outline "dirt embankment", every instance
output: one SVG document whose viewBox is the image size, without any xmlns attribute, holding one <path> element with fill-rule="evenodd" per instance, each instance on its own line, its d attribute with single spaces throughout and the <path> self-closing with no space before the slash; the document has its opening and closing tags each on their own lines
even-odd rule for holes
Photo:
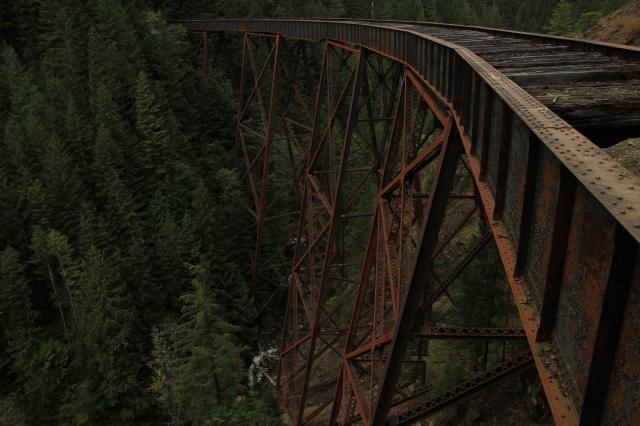
<svg viewBox="0 0 640 426">
<path fill-rule="evenodd" d="M 587 32 L 586 37 L 593 40 L 629 45 L 640 46 L 640 0 L 634 0 L 611 14 L 605 17 L 595 26 Z"/>
<path fill-rule="evenodd" d="M 587 32 L 586 37 L 593 40 L 614 43 L 631 45 L 640 47 L 640 0 L 634 0 L 604 18 L 595 26 Z M 606 150 L 610 155 L 630 171 L 640 177 L 640 139 L 631 139 L 620 143 Z"/>
<path fill-rule="evenodd" d="M 640 176 L 640 139 L 630 139 L 620 143 L 606 150 L 609 155 L 615 159 L 628 170 L 638 176 Z"/>
</svg>

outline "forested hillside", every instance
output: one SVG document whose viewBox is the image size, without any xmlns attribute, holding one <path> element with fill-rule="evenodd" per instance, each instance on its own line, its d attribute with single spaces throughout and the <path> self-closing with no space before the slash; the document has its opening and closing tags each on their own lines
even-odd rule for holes
<svg viewBox="0 0 640 426">
<path fill-rule="evenodd" d="M 1 425 L 194 424 L 278 424 L 279 414 L 269 398 L 247 388 L 244 364 L 255 345 L 254 306 L 248 292 L 246 255 L 251 244 L 241 192 L 231 160 L 234 115 L 232 91 L 224 78 L 203 79 L 190 60 L 193 50 L 183 29 L 169 25 L 150 5 L 119 0 L 4 2 L 0 70 L 0 415 Z"/>
<path fill-rule="evenodd" d="M 257 341 L 257 306 L 262 306 L 250 290 L 251 218 L 244 207 L 246 195 L 233 166 L 234 83 L 221 66 L 206 80 L 192 63 L 194 48 L 185 30 L 168 24 L 166 19 L 190 16 L 330 16 L 371 17 L 371 1 L 358 0 L 135 0 L 20 0 L 0 2 L 0 425 L 119 425 L 129 424 L 258 425 L 280 424 L 280 412 L 268 388 L 249 388 L 245 371 Z M 426 19 L 577 35 L 624 0 L 374 0 L 374 18 Z"/>
<path fill-rule="evenodd" d="M 381 19 L 426 20 L 506 28 L 537 32 L 547 32 L 558 35 L 579 36 L 598 22 L 600 18 L 628 2 L 628 0 L 278 0 L 244 0 L 240 1 L 220 0 L 210 2 L 197 0 L 190 3 L 200 3 L 200 7 L 184 7 L 184 2 L 174 0 L 156 1 L 157 6 L 162 6 L 171 16 L 194 16 L 195 10 L 204 15 L 215 14 L 228 17 L 243 16 L 263 17 L 268 16 L 322 16 L 376 18 Z"/>
<path fill-rule="evenodd" d="M 597 25 L 590 29 L 586 35 L 590 39 L 603 41 L 612 43 L 627 44 L 640 46 L 640 0 L 634 0 L 611 14 L 603 18 Z"/>
</svg>

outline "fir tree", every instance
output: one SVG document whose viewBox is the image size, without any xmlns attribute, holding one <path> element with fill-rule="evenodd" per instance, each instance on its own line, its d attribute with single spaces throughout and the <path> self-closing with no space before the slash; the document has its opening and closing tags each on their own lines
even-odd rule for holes
<svg viewBox="0 0 640 426">
<path fill-rule="evenodd" d="M 51 226 L 71 235 L 77 228 L 79 217 L 79 212 L 74 206 L 81 205 L 82 189 L 81 181 L 76 171 L 75 163 L 61 140 L 56 136 L 51 136 L 47 144 L 42 163 L 43 167 L 43 178 L 48 222 Z"/>
<path fill-rule="evenodd" d="M 88 43 L 89 54 L 88 59 L 90 104 L 95 110 L 99 91 L 102 85 L 107 90 L 117 106 L 117 111 L 124 116 L 130 114 L 132 107 L 132 101 L 137 75 L 136 69 L 139 64 L 140 53 L 138 40 L 125 9 L 119 0 L 96 0 L 94 25 L 89 32 Z"/>
<path fill-rule="evenodd" d="M 139 133 L 142 146 L 143 165 L 146 171 L 145 176 L 147 181 L 143 190 L 154 192 L 157 186 L 170 171 L 170 166 L 173 162 L 173 152 L 168 131 L 166 130 L 163 116 L 146 73 L 140 72 L 138 77 L 135 100 L 136 118 L 136 127 Z"/>
<path fill-rule="evenodd" d="M 201 424 L 213 418 L 220 410 L 224 411 L 244 388 L 242 384 L 244 378 L 243 363 L 241 357 L 243 350 L 236 342 L 235 334 L 241 331 L 239 327 L 231 325 L 222 319 L 219 307 L 206 283 L 202 268 L 196 268 L 195 277 L 192 283 L 193 291 L 181 297 L 182 309 L 181 319 L 175 331 L 174 340 L 173 360 L 170 365 L 176 377 L 176 399 L 178 404 L 184 411 L 187 418 L 197 424 Z"/>
<path fill-rule="evenodd" d="M 575 25 L 575 28 L 577 35 L 581 35 L 588 31 L 591 28 L 596 25 L 601 18 L 602 18 L 602 14 L 599 12 L 583 12 L 578 20 Z"/>
<path fill-rule="evenodd" d="M 561 0 L 557 5 L 546 27 L 548 34 L 557 35 L 569 36 L 574 34 L 575 30 L 573 11 L 573 4 L 567 0 Z"/>
<path fill-rule="evenodd" d="M 434 22 L 439 20 L 439 16 L 437 10 L 436 4 L 436 0 L 426 0 L 424 6 L 425 20 Z"/>
<path fill-rule="evenodd" d="M 30 422 L 25 410 L 22 410 L 14 397 L 7 397 L 5 398 L 0 398 L 0 424 L 16 426 L 28 426 Z"/>
<path fill-rule="evenodd" d="M 31 301 L 32 293 L 30 286 L 25 276 L 24 263 L 20 260 L 18 252 L 12 247 L 8 245 L 0 254 L 0 318 L 3 325 L 2 330 L 3 339 L 6 345 L 6 349 L 14 364 L 21 370 L 29 366 L 29 358 L 33 350 L 38 331 L 36 324 L 37 315 L 33 308 Z"/>
<path fill-rule="evenodd" d="M 330 0 L 323 2 L 327 10 L 328 16 L 333 17 L 341 17 L 345 16 L 345 10 L 343 0 Z"/>
<path fill-rule="evenodd" d="M 93 247 L 81 265 L 77 284 L 78 290 L 77 306 L 78 316 L 76 345 L 73 366 L 78 381 L 71 399 L 64 408 L 64 416 L 69 421 L 78 424 L 94 424 L 98 423 L 123 424 L 135 418 L 143 407 L 137 406 L 136 401 L 140 391 L 137 387 L 137 376 L 141 363 L 139 352 L 139 339 L 136 332 L 136 312 L 130 295 L 124 285 L 115 253 L 110 259 Z M 84 372 L 91 371 L 90 375 Z"/>
<path fill-rule="evenodd" d="M 14 2 L 12 11 L 14 19 L 16 34 L 15 32 L 14 45 L 25 57 L 34 62 L 40 58 L 40 52 L 38 49 L 38 19 L 39 15 L 40 1 L 36 0 L 18 0 Z"/>
<path fill-rule="evenodd" d="M 171 364 L 172 360 L 172 337 L 175 332 L 175 324 L 170 323 L 160 328 L 154 328 L 152 331 L 152 339 L 153 347 L 151 354 L 150 366 L 153 372 L 150 390 L 153 396 L 171 420 L 171 425 L 179 426 L 185 424 L 183 408 L 179 406 L 177 398 L 175 373 Z"/>
<path fill-rule="evenodd" d="M 305 16 L 314 17 L 322 17 L 327 16 L 327 11 L 321 1 L 317 0 L 311 0 L 305 8 L 304 12 Z"/>
<path fill-rule="evenodd" d="M 7 247 L 0 254 L 0 319 L 3 325 L 2 337 L 5 342 L 15 379 L 12 388 L 25 396 L 25 405 L 35 416 L 43 421 L 51 422 L 56 410 L 56 404 L 59 400 L 59 391 L 66 373 L 65 368 L 68 358 L 66 346 L 59 340 L 45 338 L 36 322 L 38 315 L 31 302 L 32 292 L 25 275 L 24 263 L 20 261 L 18 252 L 11 247 Z"/>
<path fill-rule="evenodd" d="M 183 317 L 180 324 L 198 324 L 194 333 L 169 333 L 165 347 L 175 382 L 173 407 L 188 413 L 189 420 L 267 425 L 280 414 L 255 394 L 245 403 L 234 403 L 235 395 L 245 394 L 241 343 L 253 343 L 253 304 L 248 291 L 246 262 L 242 261 L 251 241 L 243 205 L 244 194 L 233 171 L 222 168 L 230 162 L 233 133 L 228 124 L 235 116 L 231 86 L 221 74 L 204 81 L 189 61 L 187 36 L 181 27 L 169 25 L 158 13 L 143 13 L 145 1 L 97 0 L 19 0 L 0 10 L 0 15 L 11 17 L 11 25 L 0 27 L 0 36 L 17 46 L 3 48 L 0 69 L 0 246 L 13 245 L 0 255 L 0 317 L 4 326 L 0 334 L 0 352 L 4 357 L 1 401 L 7 401 L 5 388 L 13 394 L 17 406 L 32 415 L 34 424 L 141 424 L 156 414 L 145 411 L 155 402 L 146 391 L 153 377 L 145 358 L 154 355 L 151 329 L 178 314 L 182 299 Z M 157 2 L 186 15 L 192 7 L 239 16 L 252 2 L 220 0 L 216 2 Z M 214 407 L 207 407 L 204 391 L 218 390 L 209 372 L 214 371 L 221 389 Z M 197 278 L 203 285 L 180 299 L 189 289 L 192 264 L 199 264 Z M 20 313 L 38 319 L 19 322 L 7 305 L 20 306 Z M 266 11 L 265 2 L 253 1 L 254 10 Z M 211 321 L 201 322 L 202 314 Z"/>
<path fill-rule="evenodd" d="M 178 311 L 177 301 L 179 296 L 189 289 L 188 271 L 186 270 L 187 258 L 186 242 L 180 227 L 169 210 L 165 208 L 162 212 L 158 212 L 154 221 L 156 226 L 155 231 L 156 235 L 154 251 L 155 277 L 159 282 L 159 287 L 163 294 L 164 308 L 176 312 Z M 157 205 L 164 205 L 158 202 Z"/>
<path fill-rule="evenodd" d="M 53 229 L 48 230 L 39 226 L 34 229 L 31 246 L 33 253 L 32 261 L 42 282 L 47 284 L 48 288 L 53 292 L 52 301 L 59 311 L 61 324 L 66 336 L 69 337 L 69 329 L 72 324 L 72 318 L 77 320 L 77 313 L 74 303 L 74 292 L 71 288 L 76 277 L 76 266 L 71 247 L 66 236 Z M 71 311 L 71 319 L 69 314 Z"/>
<path fill-rule="evenodd" d="M 74 1 L 49 0 L 41 3 L 40 11 L 39 40 L 39 49 L 44 53 L 41 66 L 45 75 L 57 78 L 64 82 L 66 88 L 70 89 L 71 93 L 84 104 L 86 100 L 85 84 L 86 80 L 86 29 L 83 24 L 82 17 L 87 15 L 81 11 L 73 8 Z"/>
</svg>

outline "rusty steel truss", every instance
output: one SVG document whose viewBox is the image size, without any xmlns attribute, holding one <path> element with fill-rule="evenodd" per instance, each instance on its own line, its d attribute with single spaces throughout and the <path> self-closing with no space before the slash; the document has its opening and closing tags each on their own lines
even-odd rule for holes
<svg viewBox="0 0 640 426">
<path fill-rule="evenodd" d="M 264 20 L 181 21 L 190 31 L 204 33 L 200 44 L 205 72 L 209 69 L 208 32 L 243 31 L 236 139 L 243 180 L 249 190 L 256 244 L 251 263 L 257 288 L 280 273 L 288 291 L 277 379 L 278 394 L 292 424 L 409 424 L 534 365 L 556 423 L 571 425 L 640 421 L 638 401 L 640 373 L 638 311 L 640 307 L 640 181 L 520 88 L 466 48 L 387 22 Z M 446 324 L 439 311 L 456 308 L 456 289 L 469 285 L 469 269 L 497 265 L 492 275 L 508 284 L 517 315 L 500 325 L 489 311 L 489 324 Z M 480 364 L 459 358 L 469 375 L 447 390 L 434 389 L 431 350 L 441 344 L 485 344 L 485 357 Z M 487 360 L 488 345 L 502 346 L 502 359 Z M 613 49 L 617 48 L 568 42 L 571 49 Z"/>
</svg>

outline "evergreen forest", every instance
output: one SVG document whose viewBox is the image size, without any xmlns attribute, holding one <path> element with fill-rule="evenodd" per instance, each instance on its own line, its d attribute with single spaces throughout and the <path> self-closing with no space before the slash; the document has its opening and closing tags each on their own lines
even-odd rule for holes
<svg viewBox="0 0 640 426">
<path fill-rule="evenodd" d="M 247 0 L 1 0 L 0 13 L 0 425 L 280 425 L 282 416 L 270 386 L 249 386 L 246 371 L 260 339 L 263 306 L 273 288 L 252 292 L 249 256 L 253 246 L 252 219 L 245 211 L 246 194 L 234 165 L 235 71 L 220 63 L 206 80 L 193 61 L 194 39 L 169 20 L 189 16 L 324 16 L 443 21 L 578 36 L 603 16 L 623 4 L 624 0 Z M 277 322 L 281 303 L 273 303 L 271 315 Z"/>
</svg>

